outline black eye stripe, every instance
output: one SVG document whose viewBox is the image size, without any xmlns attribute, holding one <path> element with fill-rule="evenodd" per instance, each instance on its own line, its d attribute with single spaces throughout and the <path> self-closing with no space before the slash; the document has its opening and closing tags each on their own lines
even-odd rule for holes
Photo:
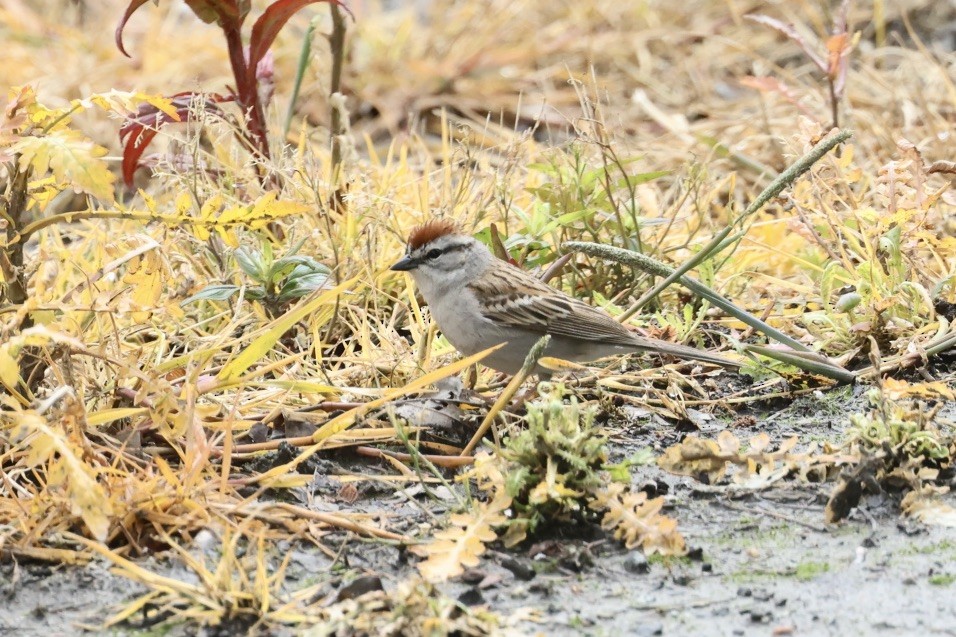
<svg viewBox="0 0 956 637">
<path fill-rule="evenodd" d="M 452 244 L 445 247 L 441 252 L 444 253 L 449 253 L 458 251 L 462 251 L 468 247 L 468 243 L 460 243 L 456 244 Z"/>
<path fill-rule="evenodd" d="M 457 243 L 448 245 L 443 248 L 432 248 L 426 251 L 419 252 L 418 260 L 423 261 L 434 259 L 441 255 L 462 251 L 468 248 L 469 243 Z"/>
</svg>

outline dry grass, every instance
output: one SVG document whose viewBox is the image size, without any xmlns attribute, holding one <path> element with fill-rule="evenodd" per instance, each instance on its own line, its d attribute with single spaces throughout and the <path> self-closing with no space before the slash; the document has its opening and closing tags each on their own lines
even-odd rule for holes
<svg viewBox="0 0 956 637">
<path fill-rule="evenodd" d="M 340 214 L 329 211 L 328 56 L 318 41 L 285 147 L 273 159 L 278 201 L 302 212 L 275 220 L 276 252 L 293 242 L 332 270 L 335 289 L 311 296 L 277 318 L 249 301 L 179 303 L 210 283 L 247 283 L 231 259 L 233 245 L 257 246 L 268 229 L 229 228 L 211 237 L 195 224 L 158 222 L 160 215 L 197 216 L 214 195 L 225 209 L 263 201 L 267 193 L 226 125 L 168 127 L 161 134 L 155 173 L 113 203 L 59 194 L 43 208 L 42 215 L 90 209 L 139 214 L 140 219 L 72 219 L 45 227 L 26 247 L 32 290 L 27 308 L 0 305 L 1 341 L 38 347 L 44 377 L 9 384 L 0 419 L 0 554 L 74 564 L 104 554 L 126 575 L 151 587 L 150 604 L 191 608 L 197 622 L 249 616 L 256 622 L 315 623 L 330 617 L 307 609 L 308 594 L 287 595 L 269 549 L 279 538 L 298 538 L 328 549 L 322 539 L 337 529 L 393 541 L 410 541 L 389 521 L 348 511 L 332 516 L 262 498 L 265 488 L 300 488 L 310 479 L 296 470 L 307 458 L 333 446 L 401 443 L 392 422 L 372 408 L 463 370 L 446 340 L 436 336 L 407 279 L 389 272 L 408 229 L 433 215 L 451 216 L 470 232 L 486 231 L 493 222 L 519 259 L 536 266 L 553 262 L 565 240 L 590 240 L 639 249 L 678 265 L 738 215 L 769 180 L 829 130 L 830 108 L 825 83 L 794 43 L 744 17 L 752 2 L 458 2 L 437 0 L 392 12 L 370 1 L 355 4 L 344 84 L 354 144 L 346 158 L 347 208 Z M 928 342 L 951 333 L 935 306 L 956 302 L 955 198 L 947 175 L 927 172 L 931 162 L 951 159 L 956 93 L 952 73 L 956 58 L 931 40 L 945 3 L 911 0 L 856 4 L 849 18 L 861 38 L 852 53 L 840 121 L 855 137 L 752 219 L 739 245 L 696 271 L 696 276 L 798 340 L 853 367 L 877 344 L 884 358 L 917 365 Z M 178 1 L 144 6 L 126 30 L 131 60 L 121 58 L 109 37 L 125 3 L 0 0 L 5 45 L 2 86 L 36 85 L 40 102 L 52 107 L 114 89 L 166 95 L 185 90 L 224 91 L 230 77 L 219 30 L 201 24 Z M 710 403 L 715 381 L 665 369 L 602 370 L 579 380 L 678 417 L 688 404 Z M 359 412 L 318 413 L 296 459 L 255 472 L 246 461 L 267 447 L 248 446 L 254 423 L 274 423 L 281 411 L 332 403 L 363 403 Z M 619 266 L 577 257 L 554 284 L 620 312 L 653 283 Z M 690 339 L 702 330 L 735 338 L 746 336 L 742 323 L 703 311 L 673 286 L 654 310 L 630 322 L 661 338 Z M 218 566 L 195 563 L 202 585 L 172 584 L 128 561 L 160 546 L 178 550 L 210 528 L 229 546 Z M 311 15 L 327 30 L 327 8 L 320 4 L 304 11 L 277 39 L 274 131 L 285 115 L 301 39 Z M 818 40 L 831 20 L 822 3 L 799 1 L 774 6 L 774 17 L 793 22 L 808 40 Z M 118 121 L 95 109 L 77 115 L 71 125 L 110 150 L 109 165 L 118 167 Z M 390 459 L 401 481 L 418 482 L 417 464 Z M 740 81 L 749 76 L 776 79 L 776 89 L 753 90 Z M 787 389 L 784 379 L 765 370 L 764 391 Z M 235 557 L 237 541 L 256 548 L 245 560 Z M 852 310 L 838 303 L 847 292 L 861 297 Z M 494 384 L 493 374 L 481 372 L 478 389 Z M 39 327 L 18 329 L 28 312 Z M 636 185 L 637 175 L 665 172 Z M 410 597 L 433 593 L 408 587 Z"/>
</svg>

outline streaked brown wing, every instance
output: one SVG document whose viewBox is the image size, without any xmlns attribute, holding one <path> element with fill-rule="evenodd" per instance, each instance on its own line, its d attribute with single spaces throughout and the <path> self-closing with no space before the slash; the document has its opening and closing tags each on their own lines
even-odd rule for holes
<svg viewBox="0 0 956 637">
<path fill-rule="evenodd" d="M 469 285 L 480 298 L 486 299 L 484 315 L 497 323 L 538 333 L 604 343 L 612 345 L 634 346 L 633 336 L 621 325 L 608 315 L 551 287 L 514 266 L 500 262 L 480 279 Z M 522 288 L 531 294 L 515 293 L 515 286 Z"/>
</svg>

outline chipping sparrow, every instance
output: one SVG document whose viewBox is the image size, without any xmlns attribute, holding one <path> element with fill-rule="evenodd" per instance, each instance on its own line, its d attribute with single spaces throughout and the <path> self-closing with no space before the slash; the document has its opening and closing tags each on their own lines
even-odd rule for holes
<svg viewBox="0 0 956 637">
<path fill-rule="evenodd" d="M 391 270 L 410 272 L 444 335 L 463 354 L 470 355 L 501 343 L 509 343 L 483 359 L 483 364 L 512 375 L 520 369 L 532 345 L 547 333 L 552 338 L 543 355 L 571 361 L 590 361 L 612 355 L 638 351 L 655 352 L 733 367 L 740 364 L 709 352 L 636 335 L 605 313 L 547 285 L 521 269 L 494 256 L 484 244 L 457 231 L 454 224 L 446 220 L 433 220 L 417 228 L 409 236 L 406 257 L 391 266 Z M 552 373 L 538 365 L 537 375 L 547 378 Z"/>
</svg>

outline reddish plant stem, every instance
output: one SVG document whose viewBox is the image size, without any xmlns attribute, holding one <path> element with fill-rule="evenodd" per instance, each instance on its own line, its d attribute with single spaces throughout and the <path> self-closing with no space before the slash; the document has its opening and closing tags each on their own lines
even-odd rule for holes
<svg viewBox="0 0 956 637">
<path fill-rule="evenodd" d="M 261 159 L 270 159 L 270 154 L 265 125 L 264 109 L 259 99 L 255 84 L 254 69 L 248 69 L 249 62 L 246 58 L 243 48 L 241 34 L 238 23 L 223 27 L 229 53 L 231 67 L 236 81 L 237 100 L 243 111 L 253 143 L 254 151 L 260 155 Z"/>
</svg>

